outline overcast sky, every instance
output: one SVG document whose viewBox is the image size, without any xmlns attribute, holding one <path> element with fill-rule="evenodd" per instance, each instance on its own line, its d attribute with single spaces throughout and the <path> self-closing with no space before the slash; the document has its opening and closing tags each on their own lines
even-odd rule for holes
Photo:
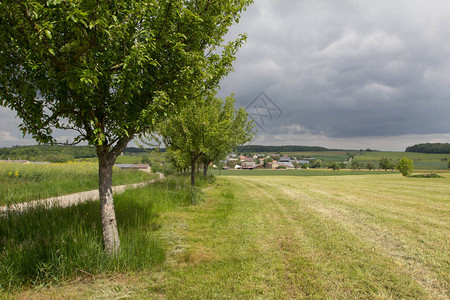
<svg viewBox="0 0 450 300">
<path fill-rule="evenodd" d="M 232 28 L 228 38 L 244 32 L 249 36 L 247 42 L 238 53 L 234 72 L 222 82 L 221 95 L 235 94 L 239 106 L 245 106 L 258 124 L 258 134 L 253 144 L 278 145 L 314 145 L 334 148 L 357 149 L 364 148 L 403 151 L 407 146 L 425 142 L 450 142 L 450 27 L 448 22 L 450 15 L 450 1 L 446 0 L 379 0 L 375 1 L 339 0 L 256 0 L 243 15 L 240 23 Z M 1 107 L 0 112 L 0 146 L 7 146 L 34 143 L 29 139 L 23 139 L 17 127 L 20 121 L 14 119 L 14 114 Z"/>
</svg>

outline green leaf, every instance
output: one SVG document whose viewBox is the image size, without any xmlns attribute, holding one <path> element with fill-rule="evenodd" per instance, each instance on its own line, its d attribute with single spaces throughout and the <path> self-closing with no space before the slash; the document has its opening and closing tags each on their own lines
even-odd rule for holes
<svg viewBox="0 0 450 300">
<path fill-rule="evenodd" d="M 46 30 L 44 31 L 46 36 L 47 36 L 47 38 L 51 40 L 52 39 L 52 35 L 50 30 Z"/>
</svg>

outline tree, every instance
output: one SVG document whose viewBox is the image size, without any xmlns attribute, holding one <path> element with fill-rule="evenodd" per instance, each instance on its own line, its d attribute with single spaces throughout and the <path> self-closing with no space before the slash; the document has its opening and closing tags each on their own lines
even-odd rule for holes
<svg viewBox="0 0 450 300">
<path fill-rule="evenodd" d="M 360 170 L 361 168 L 361 163 L 357 162 L 358 161 L 353 161 L 351 164 L 351 169 L 354 170 Z"/>
<path fill-rule="evenodd" d="M 405 157 L 400 160 L 398 166 L 397 164 L 397 168 L 401 173 L 402 175 L 406 177 L 412 175 L 412 174 L 414 171 L 414 167 L 413 162 L 412 160 Z"/>
<path fill-rule="evenodd" d="M 273 158 L 269 156 L 270 157 L 265 158 L 263 163 L 263 167 L 266 168 L 268 163 L 273 162 Z"/>
<path fill-rule="evenodd" d="M 205 116 L 208 120 L 208 126 L 202 128 L 206 130 L 203 142 L 204 146 L 203 152 L 200 158 L 204 167 L 203 174 L 206 179 L 209 164 L 213 162 L 217 163 L 225 158 L 228 153 L 234 148 L 247 142 L 251 141 L 254 135 L 252 131 L 254 127 L 253 121 L 248 119 L 248 114 L 243 107 L 236 110 L 234 107 L 235 99 L 233 95 L 227 97 L 223 100 L 212 94 L 206 99 L 205 105 L 209 106 L 208 112 L 213 112 Z M 254 162 L 259 165 L 259 160 L 257 157 Z"/>
<path fill-rule="evenodd" d="M 20 127 L 24 134 L 31 134 L 39 143 L 57 143 L 53 129 L 73 130 L 76 135 L 71 142 L 75 144 L 84 141 L 95 146 L 99 164 L 99 190 L 105 251 L 110 255 L 117 255 L 120 248 L 112 194 L 112 168 L 117 157 L 134 136 L 149 129 L 177 105 L 187 94 L 216 87 L 220 79 L 231 70 L 235 53 L 246 37 L 241 37 L 225 45 L 222 41 L 230 26 L 238 21 L 241 12 L 250 4 L 251 0 L 198 1 L 174 0 L 67 1 L 54 0 L 48 1 L 0 1 L 0 105 L 13 109 L 22 120 Z"/>
<path fill-rule="evenodd" d="M 341 164 L 336 162 L 329 162 L 327 165 L 328 170 L 329 169 L 332 169 L 333 171 L 337 171 L 341 169 Z"/>
<path fill-rule="evenodd" d="M 390 163 L 389 159 L 385 158 L 381 158 L 380 162 L 379 163 L 379 169 L 384 169 L 386 172 L 388 168 L 389 169 L 390 169 L 391 161 Z"/>
<path fill-rule="evenodd" d="M 393 162 L 391 162 L 393 161 L 389 162 L 388 166 L 388 170 L 389 169 L 392 171 L 397 168 L 397 165 Z"/>
<path fill-rule="evenodd" d="M 368 164 L 367 162 L 366 168 L 370 171 L 374 169 L 375 169 L 375 165 L 374 164 L 369 162 Z"/>
<path fill-rule="evenodd" d="M 315 160 L 312 165 L 312 168 L 321 168 L 322 166 L 322 160 L 318 159 L 319 160 Z"/>
<path fill-rule="evenodd" d="M 235 147 L 250 140 L 253 135 L 251 131 L 253 127 L 253 121 L 248 121 L 248 115 L 244 109 L 234 110 L 234 99 L 231 95 L 224 100 L 215 96 L 215 93 L 212 92 L 199 99 L 190 103 L 181 109 L 178 113 L 171 116 L 156 126 L 155 131 L 156 135 L 150 135 L 151 138 L 156 139 L 165 144 L 169 153 L 178 153 L 172 157 L 180 157 L 184 160 L 180 163 L 187 163 L 191 168 L 191 185 L 195 186 L 195 166 L 199 160 L 202 162 L 204 167 L 204 175 L 206 178 L 208 165 L 212 162 L 216 162 L 225 158 L 228 153 Z"/>
<path fill-rule="evenodd" d="M 448 161 L 448 167 L 450 170 L 450 158 Z"/>
</svg>

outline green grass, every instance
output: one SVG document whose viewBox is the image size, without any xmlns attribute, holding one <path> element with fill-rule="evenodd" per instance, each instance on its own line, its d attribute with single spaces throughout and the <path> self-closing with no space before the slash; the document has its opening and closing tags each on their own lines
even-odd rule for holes
<svg viewBox="0 0 450 300">
<path fill-rule="evenodd" d="M 431 180 L 403 178 L 400 174 L 373 176 L 309 177 L 226 177 L 220 179 L 218 188 L 208 192 L 209 202 L 197 207 L 191 207 L 171 216 L 172 221 L 183 225 L 173 234 L 186 251 L 174 255 L 174 265 L 164 274 L 164 280 L 152 287 L 162 290 L 165 297 L 178 299 L 249 298 L 279 299 L 310 298 L 354 299 L 361 298 L 426 298 L 449 297 L 449 282 L 450 278 L 448 254 L 450 250 L 447 239 L 450 229 L 449 177 Z"/>
<path fill-rule="evenodd" d="M 253 170 L 213 170 L 210 172 L 216 176 L 309 176 L 337 176 L 360 175 L 375 175 L 380 174 L 393 173 L 389 169 L 386 173 L 386 171 L 374 171 L 360 170 L 362 171 L 343 170 L 335 171 L 326 169 L 292 170 L 281 170 L 259 169 Z M 394 171 L 394 173 L 398 173 L 398 171 Z"/>
<path fill-rule="evenodd" d="M 312 151 L 308 152 L 290 152 L 282 153 L 285 155 L 294 156 L 296 157 L 301 156 L 305 158 L 314 158 L 318 160 L 321 159 L 323 160 L 325 164 L 332 161 L 344 161 L 348 159 L 348 156 L 346 151 Z"/>
<path fill-rule="evenodd" d="M 386 158 L 391 159 L 396 163 L 404 157 L 412 159 L 416 170 L 448 170 L 448 162 L 447 162 L 450 158 L 450 154 L 429 154 L 421 153 L 399 152 L 365 152 L 360 156 L 355 156 L 355 160 L 364 164 L 364 165 L 370 162 L 375 163 L 376 167 L 381 158 L 385 157 Z"/>
<path fill-rule="evenodd" d="M 298 156 L 307 157 L 324 160 L 324 165 L 332 161 L 342 162 L 343 161 L 348 161 L 349 157 L 346 152 L 353 153 L 355 156 L 354 160 L 363 163 L 364 167 L 368 162 L 374 163 L 376 167 L 381 158 L 386 158 L 391 159 L 395 162 L 397 162 L 404 157 L 412 159 L 417 170 L 448 170 L 448 164 L 447 162 L 450 158 L 450 154 L 431 154 L 421 153 L 399 152 L 378 151 L 364 152 L 359 156 L 359 151 L 315 151 L 311 152 L 288 152 L 282 154 L 298 157 Z"/>
<path fill-rule="evenodd" d="M 82 162 L 76 163 L 54 164 L 41 165 L 31 164 L 0 163 L 0 186 L 2 187 L 0 191 L 0 205 L 19 203 L 78 192 L 98 189 L 98 167 L 96 163 Z M 147 181 L 156 178 L 156 175 L 134 170 L 121 170 L 115 168 L 113 174 L 113 185 L 119 185 Z"/>
<path fill-rule="evenodd" d="M 65 283 L 50 289 L 32 289 L 13 295 L 24 298 L 120 298 L 149 299 L 297 299 L 301 298 L 336 299 L 448 299 L 450 295 L 450 269 L 448 237 L 450 233 L 450 174 L 442 173 L 442 178 L 407 178 L 394 171 L 374 176 L 370 174 L 347 176 L 237 176 L 219 177 L 214 186 L 206 191 L 206 200 L 192 206 L 185 201 L 161 211 L 150 227 L 161 228 L 152 235 L 158 245 L 165 250 L 165 263 L 148 264 L 140 269 L 125 268 L 122 274 L 102 272 L 93 279 L 86 275 L 84 280 Z M 127 207 L 126 202 L 137 201 L 130 197 L 119 210 Z M 131 221 L 127 228 L 132 228 L 135 224 Z M 162 203 L 151 206 L 156 209 Z M 172 187 L 180 186 L 173 182 Z"/>
<path fill-rule="evenodd" d="M 99 202 L 90 202 L 67 208 L 57 208 L 48 209 L 41 207 L 24 212 L 10 212 L 5 216 L 0 217 L 0 291 L 12 291 L 28 285 L 37 286 L 56 283 L 88 274 L 127 272 L 148 269 L 165 261 L 165 252 L 162 242 L 154 234 L 161 226 L 160 214 L 175 207 L 189 205 L 202 199 L 202 194 L 189 187 L 187 177 L 173 177 L 173 178 L 152 184 L 147 187 L 128 191 L 115 197 L 116 214 L 121 242 L 121 252 L 118 258 L 110 259 L 105 255 L 102 244 L 102 232 Z"/>
</svg>

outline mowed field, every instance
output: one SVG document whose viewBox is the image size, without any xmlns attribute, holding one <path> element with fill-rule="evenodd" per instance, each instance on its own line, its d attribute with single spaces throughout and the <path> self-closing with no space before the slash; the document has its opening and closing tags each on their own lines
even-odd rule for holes
<svg viewBox="0 0 450 300">
<path fill-rule="evenodd" d="M 359 156 L 359 151 L 316 151 L 314 152 L 291 152 L 285 153 L 285 155 L 306 157 L 318 159 L 322 159 L 326 165 L 329 161 L 337 161 L 339 162 L 348 161 L 349 157 L 346 153 L 353 153 L 355 161 L 362 163 L 364 167 L 368 162 L 373 163 L 377 167 L 381 158 L 387 158 L 396 163 L 404 157 L 408 158 L 413 160 L 416 170 L 448 170 L 448 160 L 450 160 L 450 154 L 430 154 L 424 153 L 402 152 L 376 151 L 364 152 Z"/>
<path fill-rule="evenodd" d="M 397 173 L 376 175 L 295 177 L 291 176 L 235 176 L 219 177 L 214 185 L 205 191 L 207 200 L 197 205 L 177 208 L 161 215 L 161 229 L 154 234 L 166 247 L 166 261 L 155 269 L 129 274 L 97 275 L 45 289 L 24 291 L 14 295 L 20 298 L 89 298 L 114 298 L 223 299 L 266 299 L 333 298 L 337 299 L 386 298 L 446 299 L 450 298 L 450 175 L 445 173 L 443 178 L 405 178 Z"/>
</svg>

